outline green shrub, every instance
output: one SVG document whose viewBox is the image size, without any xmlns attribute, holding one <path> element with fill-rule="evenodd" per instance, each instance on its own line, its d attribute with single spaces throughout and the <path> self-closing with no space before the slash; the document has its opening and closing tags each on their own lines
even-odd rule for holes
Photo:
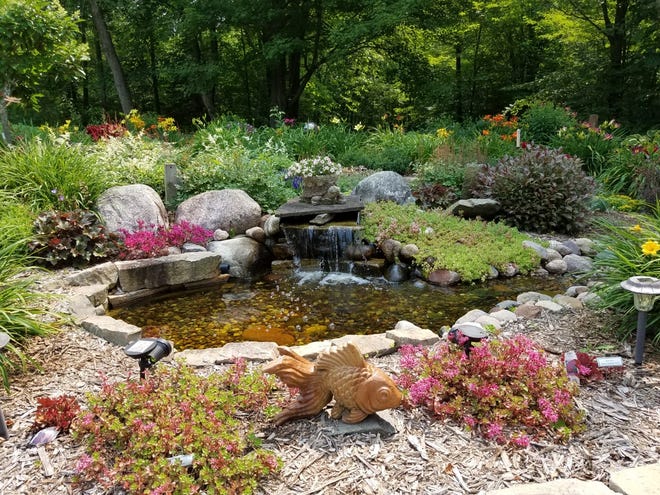
<svg viewBox="0 0 660 495">
<path fill-rule="evenodd" d="M 32 260 L 25 253 L 26 239 L 8 242 L 4 231 L 0 231 L 0 331 L 9 335 L 11 341 L 0 353 L 0 376 L 5 387 L 9 387 L 9 376 L 11 372 L 24 369 L 28 359 L 23 350 L 24 343 L 30 336 L 43 336 L 57 331 L 53 320 L 57 317 L 44 309 L 45 296 L 31 289 L 34 279 L 25 275 L 26 270 L 30 267 Z"/>
<path fill-rule="evenodd" d="M 2 188 L 13 193 L 15 197 L 27 205 L 36 213 L 51 209 L 61 209 L 65 210 L 81 208 L 86 209 L 92 208 L 97 198 L 107 187 L 105 174 L 100 171 L 94 158 L 87 153 L 86 147 L 47 140 L 33 140 L 24 142 L 12 148 L 0 150 L 0 182 Z"/>
<path fill-rule="evenodd" d="M 574 126 L 576 123 L 574 115 L 567 109 L 548 102 L 530 102 L 528 107 L 523 112 L 518 114 L 519 119 L 522 130 L 522 139 L 527 142 L 532 142 L 537 145 L 547 145 L 551 144 L 562 128 L 568 128 Z"/>
<path fill-rule="evenodd" d="M 365 230 L 365 236 L 379 244 L 386 239 L 396 239 L 404 244 L 415 243 L 420 251 L 415 257 L 416 264 L 426 273 L 439 269 L 453 270 L 459 273 L 464 282 L 486 279 L 492 266 L 502 271 L 511 263 L 515 263 L 523 274 L 538 266 L 539 260 L 533 250 L 524 248 L 521 243 L 528 237 L 519 233 L 516 229 L 500 224 L 468 220 L 436 211 L 423 211 L 413 204 L 403 206 L 388 202 L 368 203 L 361 217 Z"/>
<path fill-rule="evenodd" d="M 552 147 L 560 148 L 570 155 L 578 157 L 582 160 L 584 170 L 593 177 L 602 173 L 607 166 L 611 156 L 622 143 L 620 125 L 613 120 L 603 123 L 598 127 L 593 127 L 587 122 L 560 129 L 556 136 L 551 141 Z"/>
<path fill-rule="evenodd" d="M 180 202 L 194 195 L 207 191 L 234 188 L 243 190 L 266 211 L 273 211 L 297 194 L 285 178 L 286 171 L 292 162 L 285 154 L 266 149 L 258 154 L 238 145 L 231 148 L 220 150 L 209 150 L 198 154 L 186 165 L 181 168 L 181 184 L 177 198 Z"/>
<path fill-rule="evenodd" d="M 599 253 L 594 260 L 593 270 L 588 276 L 599 281 L 594 287 L 594 292 L 600 296 L 603 307 L 612 309 L 621 316 L 618 330 L 620 335 L 627 338 L 634 327 L 637 314 L 634 308 L 634 303 L 632 293 L 621 288 L 619 283 L 633 276 L 647 276 L 660 278 L 660 200 L 655 206 L 651 215 L 635 215 L 633 218 L 636 224 L 621 224 L 606 220 L 597 221 L 597 225 L 605 233 L 596 240 Z M 648 316 L 648 328 L 657 328 L 660 323 L 660 305 L 656 304 Z M 656 332 L 653 341 L 660 344 L 660 332 Z"/>
<path fill-rule="evenodd" d="M 565 154 L 560 150 L 552 149 L 542 146 L 527 146 L 521 155 L 513 157 L 504 157 L 495 167 L 487 167 L 479 176 L 477 190 L 473 191 L 476 196 L 491 197 L 500 202 L 502 209 L 501 215 L 504 221 L 522 230 L 532 231 L 541 233 L 552 232 L 575 233 L 586 225 L 589 215 L 589 203 L 595 190 L 595 182 L 582 171 L 580 160 Z"/>
<path fill-rule="evenodd" d="M 172 144 L 155 139 L 148 138 L 141 134 L 132 134 L 128 133 L 121 137 L 104 139 L 97 142 L 90 150 L 90 155 L 105 176 L 108 187 L 117 185 L 144 184 L 154 189 L 160 196 L 164 198 L 164 187 L 165 165 L 169 163 L 178 163 L 181 159 L 181 151 Z"/>
<path fill-rule="evenodd" d="M 274 454 L 262 448 L 255 432 L 257 422 L 271 417 L 276 411 L 268 403 L 268 393 L 275 382 L 258 371 L 246 372 L 245 360 L 241 360 L 224 372 L 201 377 L 189 366 L 179 365 L 171 367 L 159 366 L 148 373 L 144 380 L 131 380 L 112 383 L 104 382 L 99 393 L 88 395 L 89 411 L 73 424 L 74 435 L 86 442 L 86 452 L 77 463 L 78 483 L 96 482 L 109 489 L 119 489 L 131 494 L 166 493 L 180 495 L 195 493 L 222 493 L 243 494 L 254 493 L 259 479 L 279 470 L 280 462 Z M 181 456 L 193 456 L 189 463 L 181 462 Z"/>
<path fill-rule="evenodd" d="M 606 168 L 598 176 L 599 180 L 609 192 L 623 194 L 654 204 L 660 194 L 660 131 L 652 131 L 645 135 L 634 135 L 625 139 L 620 147 L 615 150 L 609 157 Z"/>
<path fill-rule="evenodd" d="M 399 131 L 379 130 L 370 134 L 363 145 L 358 148 L 351 148 L 336 158 L 345 166 L 362 166 L 372 170 L 385 170 L 405 174 L 411 172 L 415 163 L 425 162 L 433 156 L 434 151 L 440 142 L 439 138 L 431 135 L 412 132 L 403 133 Z"/>
<path fill-rule="evenodd" d="M 49 211 L 41 213 L 37 218 L 34 225 L 35 235 L 29 246 L 34 255 L 53 266 L 61 267 L 67 265 L 81 266 L 116 256 L 118 252 L 118 237 L 112 233 L 106 233 L 104 227 L 94 212 L 87 210 L 75 210 L 71 211 Z"/>
</svg>

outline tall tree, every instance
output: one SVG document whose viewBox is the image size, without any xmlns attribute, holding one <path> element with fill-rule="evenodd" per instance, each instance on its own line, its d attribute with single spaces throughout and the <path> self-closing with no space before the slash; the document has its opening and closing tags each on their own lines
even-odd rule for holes
<svg viewBox="0 0 660 495">
<path fill-rule="evenodd" d="M 38 105 L 38 90 L 47 77 L 63 78 L 81 75 L 81 64 L 86 55 L 86 46 L 78 41 L 77 14 L 71 15 L 55 0 L 5 0 L 0 5 L 0 81 L 0 120 L 2 132 L 2 141 L 9 144 L 12 140 L 8 111 L 9 104 L 20 102 L 22 98 L 27 98 L 32 105 Z"/>
<path fill-rule="evenodd" d="M 102 12 L 96 0 L 89 0 L 91 14 L 100 44 L 109 66 L 112 73 L 117 93 L 123 113 L 128 114 L 133 107 L 130 93 L 121 64 L 117 55 L 113 41 Z"/>
</svg>

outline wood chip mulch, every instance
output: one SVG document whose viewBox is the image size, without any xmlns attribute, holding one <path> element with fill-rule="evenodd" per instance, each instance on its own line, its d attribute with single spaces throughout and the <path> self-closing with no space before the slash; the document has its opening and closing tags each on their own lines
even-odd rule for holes
<svg viewBox="0 0 660 495">
<path fill-rule="evenodd" d="M 378 434 L 331 435 L 319 418 L 292 422 L 277 428 L 265 424 L 262 429 L 265 446 L 275 451 L 285 463 L 281 472 L 262 481 L 258 493 L 274 495 L 289 494 L 476 494 L 524 482 L 541 482 L 561 478 L 608 481 L 610 472 L 660 461 L 660 354 L 648 344 L 643 367 L 635 367 L 629 357 L 629 348 L 603 336 L 603 316 L 584 310 L 547 316 L 538 320 L 515 323 L 512 331 L 526 332 L 551 353 L 594 348 L 608 343 L 608 352 L 624 355 L 625 371 L 597 382 L 583 384 L 577 402 L 588 414 L 586 431 L 565 445 L 535 443 L 525 449 L 514 449 L 491 443 L 465 431 L 458 424 L 433 420 L 420 410 L 391 410 L 385 416 L 398 431 L 387 438 Z M 101 487 L 81 491 L 70 482 L 82 448 L 68 435 L 62 435 L 41 448 L 28 447 L 38 397 L 72 394 L 85 404 L 85 393 L 99 389 L 102 373 L 114 381 L 137 375 L 137 364 L 118 348 L 75 327 L 54 336 L 31 341 L 28 353 L 41 368 L 12 378 L 10 394 L 0 391 L 0 406 L 9 424 L 10 438 L 0 442 L 0 495 L 103 494 Z M 398 359 L 393 355 L 372 360 L 388 372 L 396 372 Z"/>
</svg>

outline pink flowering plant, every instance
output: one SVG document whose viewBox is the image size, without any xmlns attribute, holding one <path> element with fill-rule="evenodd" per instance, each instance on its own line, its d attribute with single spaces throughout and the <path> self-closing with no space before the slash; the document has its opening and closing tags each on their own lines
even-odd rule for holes
<svg viewBox="0 0 660 495">
<path fill-rule="evenodd" d="M 573 397 L 578 390 L 568 379 L 564 368 L 552 365 L 541 350 L 529 338 L 519 335 L 509 339 L 491 339 L 473 345 L 469 358 L 461 347 L 445 341 L 432 348 L 404 346 L 399 350 L 401 370 L 397 383 L 403 388 L 406 406 L 422 406 L 438 418 L 448 418 L 459 422 L 467 428 L 499 443 L 525 447 L 532 441 L 547 438 L 562 442 L 584 429 L 584 414 L 575 407 Z"/>
<path fill-rule="evenodd" d="M 167 255 L 168 247 L 181 247 L 188 242 L 204 246 L 213 236 L 213 232 L 198 225 L 183 221 L 169 227 L 148 225 L 140 221 L 137 230 L 130 232 L 124 229 L 120 231 L 123 238 L 122 246 L 119 257 L 123 259 L 137 259 L 157 257 Z"/>
<path fill-rule="evenodd" d="M 77 461 L 76 478 L 81 488 L 94 482 L 112 491 L 118 489 L 123 493 L 140 494 L 253 493 L 259 479 L 279 470 L 281 463 L 274 453 L 262 448 L 255 424 L 266 421 L 279 410 L 269 403 L 268 396 L 275 379 L 255 370 L 248 371 L 245 360 L 239 360 L 224 372 L 203 376 L 184 365 L 160 366 L 149 371 L 145 379 L 111 383 L 104 378 L 100 392 L 88 396 L 89 409 L 79 415 L 72 427 L 74 436 L 85 443 L 86 451 Z"/>
</svg>

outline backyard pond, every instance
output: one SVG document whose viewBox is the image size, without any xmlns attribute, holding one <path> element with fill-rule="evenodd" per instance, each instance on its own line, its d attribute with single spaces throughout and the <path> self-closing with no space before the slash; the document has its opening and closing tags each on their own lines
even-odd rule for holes
<svg viewBox="0 0 660 495">
<path fill-rule="evenodd" d="M 244 341 L 272 341 L 282 345 L 296 345 L 352 334 L 377 334 L 392 329 L 399 320 L 407 320 L 421 327 L 439 332 L 442 326 L 454 324 L 455 320 L 471 309 L 489 310 L 497 303 L 526 291 L 536 291 L 552 295 L 563 293 L 571 283 L 571 277 L 546 278 L 516 277 L 509 279 L 499 279 L 478 284 L 441 287 L 417 281 L 409 281 L 393 284 L 381 277 L 359 276 L 349 273 L 294 269 L 277 269 L 263 279 L 252 282 L 232 281 L 203 289 L 157 296 L 145 303 L 111 310 L 110 315 L 142 328 L 144 337 L 161 337 L 172 341 L 178 350 L 220 347 L 229 342 Z"/>
</svg>

